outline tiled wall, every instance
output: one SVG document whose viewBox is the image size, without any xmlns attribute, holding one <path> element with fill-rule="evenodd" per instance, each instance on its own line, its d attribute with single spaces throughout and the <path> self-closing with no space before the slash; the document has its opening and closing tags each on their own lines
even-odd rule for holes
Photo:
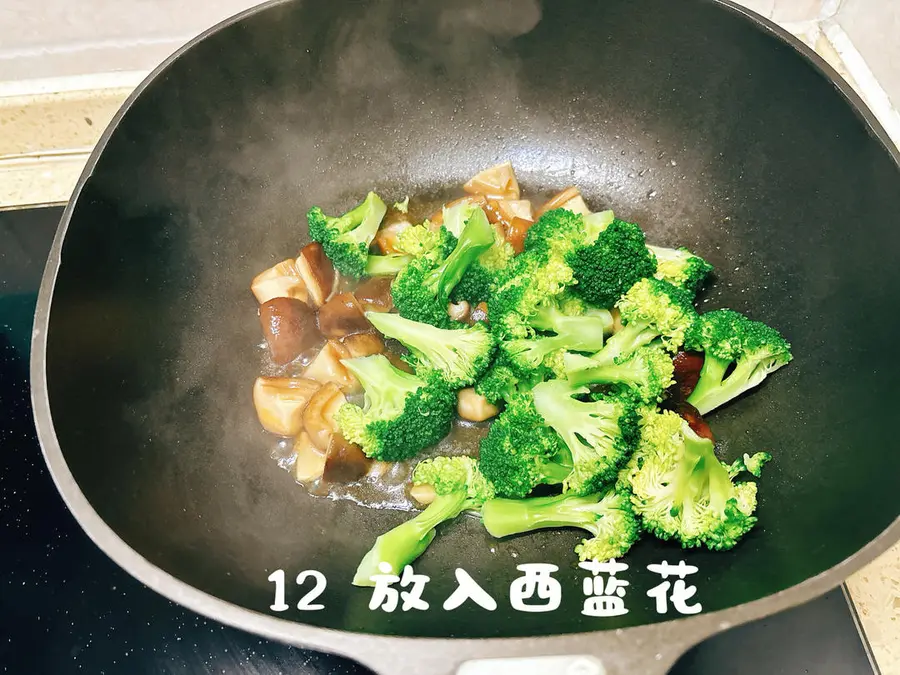
<svg viewBox="0 0 900 675">
<path fill-rule="evenodd" d="M 256 4 L 256 0 L 0 0 L 0 81 L 46 78 L 114 71 L 148 71 L 187 39 L 232 14 Z M 801 21 L 814 18 L 818 14 L 822 0 L 739 0 L 756 11 L 777 21 Z M 860 5 L 883 0 L 859 0 Z"/>
<path fill-rule="evenodd" d="M 900 0 L 843 0 L 834 19 L 848 35 L 881 85 L 891 98 L 895 108 L 900 108 Z"/>
<path fill-rule="evenodd" d="M 261 0 L 14 0 L 0 0 L 0 82 L 28 80 L 121 71 L 147 72 L 194 35 L 235 13 L 254 5 Z M 859 50 L 897 108 L 900 103 L 900 0 L 736 0 L 766 17 L 783 24 L 802 24 L 831 13 Z"/>
<path fill-rule="evenodd" d="M 258 0 L 0 0 L 0 81 L 61 77 L 115 71 L 148 71 L 190 38 L 223 19 L 256 4 Z"/>
</svg>

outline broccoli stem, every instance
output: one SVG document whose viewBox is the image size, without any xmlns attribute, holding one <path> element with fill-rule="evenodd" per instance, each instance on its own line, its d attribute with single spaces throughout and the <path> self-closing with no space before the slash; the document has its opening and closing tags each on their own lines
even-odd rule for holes
<svg viewBox="0 0 900 675">
<path fill-rule="evenodd" d="M 341 360 L 342 365 L 358 379 L 364 390 L 366 410 L 374 409 L 376 416 L 388 416 L 397 414 L 403 410 L 406 397 L 426 384 L 414 375 L 401 371 L 393 366 L 387 358 L 382 355 L 374 355 L 367 357 Z"/>
<path fill-rule="evenodd" d="M 722 380 L 731 361 L 719 358 L 708 352 L 704 356 L 704 361 L 697 384 L 686 401 L 692 405 L 699 411 L 701 415 L 706 413 L 723 404 L 740 392 L 727 385 L 738 380 L 732 380 L 734 373 L 725 381 Z"/>
<path fill-rule="evenodd" d="M 626 325 L 618 332 L 612 335 L 606 342 L 605 346 L 592 357 L 600 364 L 612 364 L 618 359 L 627 358 L 639 348 L 648 344 L 660 334 L 648 325 L 635 322 Z"/>
<path fill-rule="evenodd" d="M 720 515 L 724 513 L 726 504 L 733 487 L 727 469 L 717 458 L 714 451 L 714 444 L 711 440 L 699 437 L 688 428 L 684 432 L 684 453 L 680 468 L 680 476 L 677 482 L 675 504 L 680 504 L 682 513 L 692 512 L 694 499 L 708 493 L 710 508 L 713 512 Z"/>
<path fill-rule="evenodd" d="M 342 217 L 352 229 L 345 231 L 343 235 L 356 242 L 368 245 L 376 234 L 387 209 L 383 201 L 373 192 L 369 192 L 366 198 L 361 204 L 350 211 Z M 355 227 L 351 226 L 356 223 L 360 224 Z"/>
<path fill-rule="evenodd" d="M 462 490 L 445 495 L 440 495 L 424 510 L 408 521 L 379 536 L 372 547 L 359 564 L 352 583 L 357 586 L 374 586 L 373 575 L 383 574 L 378 565 L 383 562 L 391 564 L 391 573 L 399 575 L 406 566 L 422 555 L 436 535 L 435 529 L 440 523 L 454 518 L 465 510 L 468 503 L 466 490 Z"/>
<path fill-rule="evenodd" d="M 613 362 L 605 362 L 601 365 L 574 371 L 568 373 L 568 380 L 574 386 L 582 386 L 596 383 L 613 384 L 630 384 L 639 382 L 646 376 L 633 359 L 621 364 Z"/>
<path fill-rule="evenodd" d="M 447 258 L 436 268 L 429 273 L 425 280 L 425 285 L 435 291 L 439 297 L 448 297 L 453 288 L 458 284 L 471 264 L 493 245 L 495 237 L 493 228 L 490 224 L 484 211 L 480 208 L 474 208 L 459 238 L 456 246 Z"/>
<path fill-rule="evenodd" d="M 392 254 L 383 256 L 377 255 L 368 255 L 366 263 L 365 274 L 369 276 L 391 276 L 396 274 L 404 268 L 413 258 L 407 255 Z"/>
<path fill-rule="evenodd" d="M 482 520 L 485 527 L 491 535 L 498 538 L 539 529 L 566 527 L 577 527 L 583 529 L 590 529 L 594 527 L 598 518 L 598 502 L 597 495 L 575 496 L 568 494 L 531 498 L 522 500 L 508 499 L 493 499 L 486 502 L 482 510 Z"/>
</svg>

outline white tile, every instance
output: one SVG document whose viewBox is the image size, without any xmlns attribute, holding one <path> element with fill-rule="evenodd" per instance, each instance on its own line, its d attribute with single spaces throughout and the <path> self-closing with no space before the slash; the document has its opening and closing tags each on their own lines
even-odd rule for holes
<svg viewBox="0 0 900 675">
<path fill-rule="evenodd" d="M 738 3 L 750 9 L 767 18 L 771 18 L 775 5 L 775 0 L 737 0 Z"/>
<path fill-rule="evenodd" d="M 815 20 L 820 14 L 822 7 L 822 0 L 775 0 L 772 19 L 780 23 L 791 23 Z"/>
<path fill-rule="evenodd" d="M 900 107 L 900 3 L 895 0 L 844 0 L 836 17 L 837 22 L 844 30 L 896 107 Z"/>
<path fill-rule="evenodd" d="M 0 0 L 0 80 L 54 77 L 117 70 L 151 70 L 162 59 L 187 40 L 218 22 L 255 4 L 259 0 L 225 0 L 184 2 L 180 0 L 85 0 Z"/>
</svg>

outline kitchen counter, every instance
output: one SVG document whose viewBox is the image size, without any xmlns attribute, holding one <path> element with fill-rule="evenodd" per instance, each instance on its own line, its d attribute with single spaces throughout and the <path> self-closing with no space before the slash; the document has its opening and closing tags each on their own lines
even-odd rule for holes
<svg viewBox="0 0 900 675">
<path fill-rule="evenodd" d="M 29 205 L 61 203 L 67 200 L 93 146 L 123 101 L 144 76 L 142 71 L 29 82 L 0 84 L 0 209 Z M 900 675 L 900 549 L 898 545 L 849 579 L 847 585 L 879 668 L 884 675 Z M 863 63 L 861 71 L 856 54 L 848 54 L 843 37 L 830 26 L 822 25 L 821 30 L 805 25 L 795 31 L 846 78 L 868 102 L 893 136 L 898 128 L 893 125 L 896 115 Z"/>
</svg>

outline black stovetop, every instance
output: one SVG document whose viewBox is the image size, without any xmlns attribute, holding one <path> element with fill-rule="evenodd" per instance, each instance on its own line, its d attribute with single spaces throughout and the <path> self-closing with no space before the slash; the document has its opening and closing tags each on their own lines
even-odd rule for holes
<svg viewBox="0 0 900 675">
<path fill-rule="evenodd" d="M 61 501 L 45 466 L 33 427 L 28 386 L 28 354 L 34 305 L 44 263 L 61 211 L 61 207 L 0 212 L 0 672 L 16 675 L 68 675 L 230 674 L 352 675 L 369 672 L 346 660 L 265 640 L 196 615 L 149 590 L 114 564 L 88 539 Z M 806 605 L 724 633 L 689 651 L 671 675 L 706 675 L 711 673 L 786 675 L 874 675 L 865 644 L 856 627 L 853 611 L 839 589 Z"/>
</svg>

